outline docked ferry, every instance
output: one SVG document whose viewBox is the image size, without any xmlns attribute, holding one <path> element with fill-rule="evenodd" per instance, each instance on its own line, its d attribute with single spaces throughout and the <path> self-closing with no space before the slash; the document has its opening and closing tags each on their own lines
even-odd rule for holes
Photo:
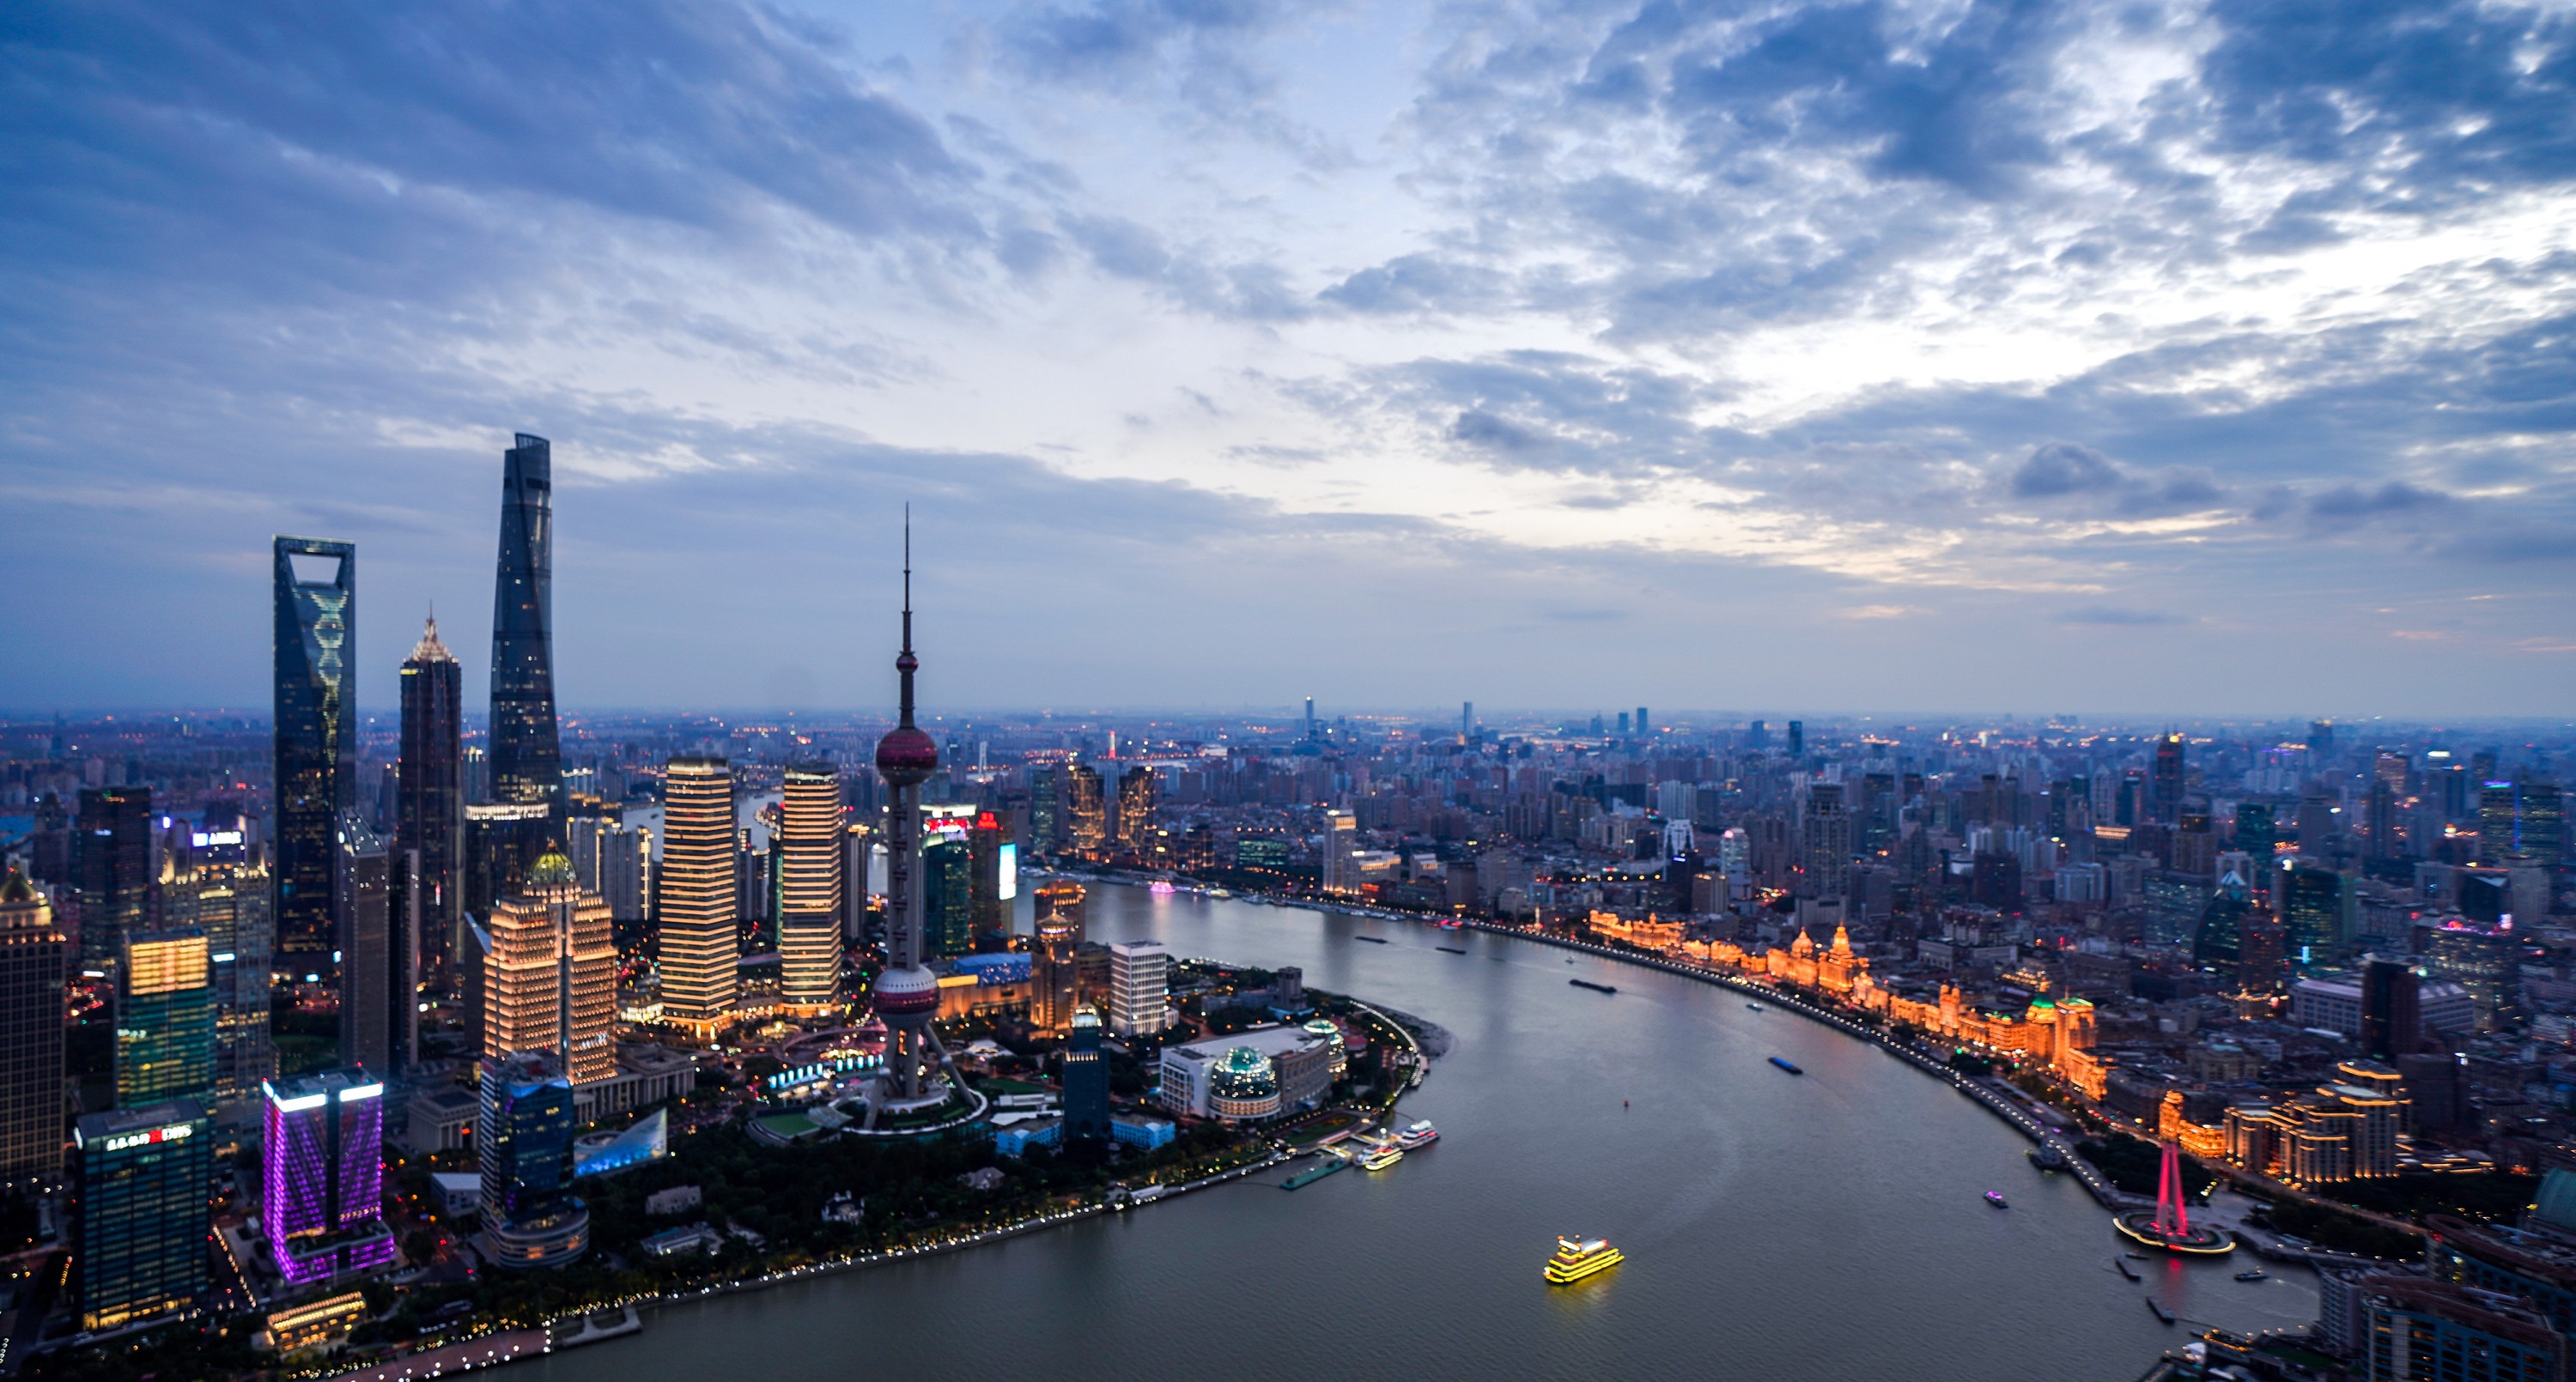
<svg viewBox="0 0 2576 1382">
<path fill-rule="evenodd" d="M 1569 1284 L 1618 1264 L 1623 1260 L 1623 1253 L 1602 1239 L 1582 1240 L 1560 1236 L 1557 1251 L 1545 1265 L 1545 1279 L 1552 1284 Z"/>
<path fill-rule="evenodd" d="M 1372 1171 L 1382 1170 L 1401 1160 L 1405 1153 L 1401 1148 L 1389 1143 L 1371 1143 L 1360 1155 L 1358 1164 L 1365 1170 Z"/>
<path fill-rule="evenodd" d="M 1437 1140 L 1439 1133 L 1435 1126 L 1427 1120 L 1420 1120 L 1409 1125 L 1396 1135 L 1395 1145 L 1404 1150 L 1416 1150 Z"/>
</svg>

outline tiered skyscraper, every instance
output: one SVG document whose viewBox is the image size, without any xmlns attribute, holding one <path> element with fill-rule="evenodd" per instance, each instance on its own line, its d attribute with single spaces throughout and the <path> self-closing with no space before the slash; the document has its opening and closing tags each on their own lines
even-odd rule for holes
<svg viewBox="0 0 2576 1382">
<path fill-rule="evenodd" d="M 946 1060 L 932 1027 L 938 1004 L 938 979 L 925 965 L 921 786 L 939 767 L 937 743 L 915 724 L 915 675 L 919 662 L 913 650 L 908 527 L 906 523 L 902 645 L 896 664 L 899 676 L 899 722 L 877 744 L 876 766 L 890 790 L 886 832 L 888 850 L 887 967 L 875 984 L 875 1010 L 890 1032 L 885 1065 L 900 1103 L 922 1099 L 925 1075 L 934 1063 Z"/>
<path fill-rule="evenodd" d="M 281 536 L 274 539 L 274 640 L 273 649 L 275 840 L 272 867 L 276 901 L 272 910 L 280 966 L 296 972 L 331 973 L 335 946 L 334 874 L 340 816 L 355 805 L 354 596 L 354 544 Z"/>
<path fill-rule="evenodd" d="M 462 751 L 461 718 L 461 666 L 439 639 L 435 619 L 428 619 L 423 637 L 401 666 L 400 769 L 396 815 L 396 848 L 417 856 L 418 890 L 405 909 L 418 917 L 417 962 L 423 975 L 444 977 L 461 949 Z"/>
<path fill-rule="evenodd" d="M 497 1058 L 524 1051 L 553 1051 L 571 1083 L 584 1084 L 615 1075 L 616 959 L 609 906 L 595 894 L 581 890 L 568 857 L 551 850 L 532 864 L 519 891 L 493 908 L 483 983 L 483 1054 Z"/>
</svg>

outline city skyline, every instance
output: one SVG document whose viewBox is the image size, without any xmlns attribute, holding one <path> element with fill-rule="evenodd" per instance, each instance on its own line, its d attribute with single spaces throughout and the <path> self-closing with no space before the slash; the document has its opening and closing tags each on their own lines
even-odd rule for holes
<svg viewBox="0 0 2576 1382">
<path fill-rule="evenodd" d="M 482 649 L 491 459 L 520 430 L 556 443 L 556 693 L 564 706 L 856 706 L 892 697 L 863 632 L 892 595 L 886 554 L 850 544 L 911 500 L 940 567 L 919 592 L 958 709 L 1024 702 L 1025 668 L 1046 667 L 1051 700 L 1104 707 L 1584 700 L 1605 666 L 1649 704 L 1870 705 L 1869 684 L 1942 688 L 1941 706 L 2223 714 L 2565 714 L 2576 702 L 2576 519 L 2561 396 L 2571 165 L 2550 114 L 2568 101 L 2564 24 L 2537 11 L 1897 7 L 1705 17 L 1421 6 L 1162 14 L 1042 6 L 891 14 L 822 4 L 781 9 L 370 12 L 254 45 L 198 13 L 47 10 L 10 35 L 0 102 L 45 133 L 4 222 L 18 247 L 0 281 L 26 331 L 0 378 L 24 533 L 0 630 L 50 654 L 0 671 L 0 706 L 255 703 L 259 543 L 282 532 L 356 542 L 370 577 L 358 705 L 391 705 L 398 630 L 439 608 L 458 648 Z M 675 626 L 700 639 L 685 661 L 656 656 Z"/>
</svg>

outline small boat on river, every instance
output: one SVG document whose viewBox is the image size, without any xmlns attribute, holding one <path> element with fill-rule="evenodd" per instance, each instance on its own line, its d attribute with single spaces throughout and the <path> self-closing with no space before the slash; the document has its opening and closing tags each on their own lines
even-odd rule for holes
<svg viewBox="0 0 2576 1382">
<path fill-rule="evenodd" d="M 1989 1189 L 1984 1194 L 1985 1200 L 1992 1206 L 1999 1209 L 2009 1209 L 2008 1203 L 2000 1193 Z"/>
<path fill-rule="evenodd" d="M 1803 1075 L 1803 1068 L 1776 1055 L 1769 1058 L 1769 1062 L 1780 1069 L 1793 1075 Z"/>
<path fill-rule="evenodd" d="M 1617 990 L 1615 986 L 1577 979 L 1570 979 L 1568 984 L 1606 994 L 1615 994 Z"/>
<path fill-rule="evenodd" d="M 1362 935 L 1351 937 L 1355 940 L 1368 943 L 1387 944 L 1388 942 L 1385 938 Z"/>
<path fill-rule="evenodd" d="M 1446 946 L 1435 946 L 1435 949 L 1447 953 L 1459 955 L 1464 955 L 1468 952 L 1461 948 Z"/>
<path fill-rule="evenodd" d="M 2136 1271 L 2128 1265 L 2124 1258 L 2113 1258 L 2113 1265 L 2128 1281 L 2137 1282 L 2142 1279 Z"/>
<path fill-rule="evenodd" d="M 2151 1297 L 2147 1297 L 2146 1303 L 2151 1312 L 2164 1324 L 2170 1326 L 2176 1322 L 2176 1317 Z"/>
<path fill-rule="evenodd" d="M 2258 1282 L 2267 1279 L 2267 1273 L 2263 1270 L 2258 1268 L 2235 1274 L 2234 1279 L 2240 1282 Z"/>
</svg>

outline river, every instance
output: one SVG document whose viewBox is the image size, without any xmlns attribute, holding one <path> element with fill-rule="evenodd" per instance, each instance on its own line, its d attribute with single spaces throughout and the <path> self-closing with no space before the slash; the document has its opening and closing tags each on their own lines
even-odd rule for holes
<svg viewBox="0 0 2576 1382">
<path fill-rule="evenodd" d="M 2117 1276 L 2110 1219 L 2071 1178 L 2036 1174 L 2022 1156 L 2029 1143 L 1967 1098 L 1873 1046 L 1706 984 L 1509 938 L 1114 886 L 1093 888 L 1088 930 L 1095 940 L 1157 936 L 1180 955 L 1303 969 L 1306 983 L 1396 1007 L 1447 1027 L 1456 1044 L 1402 1109 L 1439 1124 L 1442 1140 L 1381 1174 L 1344 1173 L 1288 1194 L 1278 1171 L 1143 1209 L 936 1257 L 660 1309 L 641 1334 L 513 1366 L 527 1382 L 869 1378 L 1308 1378 L 1349 1372 L 1406 1378 L 1730 1377 L 1848 1379 L 2133 1378 L 2187 1332 L 2158 1324 L 2141 1300 L 2149 1291 L 2189 1323 L 2258 1330 L 2313 1320 L 2317 1292 L 2304 1269 L 2255 1284 L 2231 1280 L 2253 1260 L 2137 1262 L 2143 1286 Z M 1568 1289 L 1545 1286 L 1539 1271 L 1559 1232 L 1609 1237 L 1628 1262 Z M 1573 977 L 1617 986 L 1615 996 L 1570 986 Z M 1806 1069 L 1798 1078 L 1767 1063 L 1776 1053 Z"/>
</svg>

